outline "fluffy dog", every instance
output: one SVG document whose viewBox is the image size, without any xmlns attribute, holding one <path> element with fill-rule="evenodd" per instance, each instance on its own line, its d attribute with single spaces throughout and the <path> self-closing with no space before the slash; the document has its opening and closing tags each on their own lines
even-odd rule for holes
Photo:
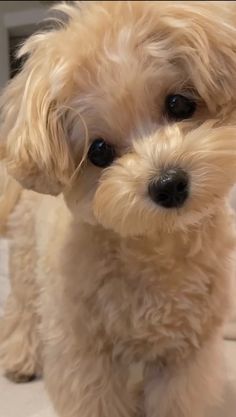
<svg viewBox="0 0 236 417">
<path fill-rule="evenodd" d="M 29 380 L 42 370 L 49 393 L 60 417 L 201 417 L 219 396 L 222 376 L 221 351 L 222 328 L 228 313 L 234 264 L 235 238 L 232 215 L 228 207 L 227 196 L 236 179 L 236 94 L 236 7 L 234 2 L 115 2 L 87 2 L 58 6 L 68 19 L 59 21 L 58 28 L 34 35 L 22 47 L 20 54 L 28 56 L 23 69 L 7 86 L 1 100 L 1 152 L 10 175 L 27 189 L 63 197 L 42 196 L 32 191 L 17 188 L 18 201 L 15 206 L 16 194 L 10 190 L 14 208 L 8 223 L 11 238 L 10 267 L 12 290 L 1 327 L 1 363 L 8 376 L 15 380 Z M 133 370 L 140 371 L 135 379 Z"/>
</svg>

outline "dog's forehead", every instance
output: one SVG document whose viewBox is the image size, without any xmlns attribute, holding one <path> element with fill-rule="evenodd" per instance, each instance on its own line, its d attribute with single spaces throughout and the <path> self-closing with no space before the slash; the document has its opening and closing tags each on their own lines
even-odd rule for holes
<svg viewBox="0 0 236 417">
<path fill-rule="evenodd" d="M 104 129 L 101 124 L 112 127 L 113 131 L 117 128 L 117 136 L 123 137 L 135 127 L 141 129 L 143 120 L 149 126 L 153 125 L 152 118 L 157 119 L 159 114 L 163 109 L 165 94 L 176 87 L 176 82 L 183 84 L 187 80 L 170 60 L 171 53 L 165 50 L 163 31 L 154 31 L 155 21 L 152 21 L 152 9 L 139 1 L 137 6 L 120 3 L 121 16 L 117 16 L 116 6 L 108 5 L 110 19 L 104 11 L 95 20 L 93 30 L 86 39 L 86 48 L 78 59 L 79 64 L 74 74 L 76 85 L 74 92 L 73 103 L 85 117 L 87 122 L 91 119 L 91 124 L 97 121 L 96 128 Z M 146 19 L 150 18 L 152 24 L 145 26 L 144 14 Z M 155 42 L 155 59 L 152 55 Z M 128 13 L 133 18 L 127 18 Z M 87 31 L 88 26 L 84 25 Z M 142 15 L 141 10 L 145 11 Z"/>
</svg>

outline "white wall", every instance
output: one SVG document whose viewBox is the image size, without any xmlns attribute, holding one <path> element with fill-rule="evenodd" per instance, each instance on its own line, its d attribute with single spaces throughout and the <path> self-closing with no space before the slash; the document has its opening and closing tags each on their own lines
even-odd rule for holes
<svg viewBox="0 0 236 417">
<path fill-rule="evenodd" d="M 0 1 L 0 90 L 3 88 L 9 78 L 9 70 L 8 47 L 8 37 L 10 33 L 15 35 L 19 35 L 29 33 L 35 25 L 45 17 L 47 7 L 53 2 L 47 1 Z"/>
<path fill-rule="evenodd" d="M 12 12 L 29 9 L 42 7 L 43 3 L 47 4 L 49 2 L 45 1 L 46 2 L 42 1 L 43 2 L 37 1 L 0 1 L 0 16 L 1 14 L 1 13 Z"/>
</svg>

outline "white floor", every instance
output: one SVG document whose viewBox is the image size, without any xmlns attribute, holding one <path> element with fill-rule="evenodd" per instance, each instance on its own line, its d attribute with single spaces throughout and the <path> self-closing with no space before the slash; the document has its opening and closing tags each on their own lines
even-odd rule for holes
<svg viewBox="0 0 236 417">
<path fill-rule="evenodd" d="M 53 410 L 46 394 L 44 388 L 42 381 L 33 382 L 28 384 L 23 384 L 17 385 L 10 382 L 4 378 L 0 376 L 0 416 L 3 417 L 55 417 Z"/>
</svg>

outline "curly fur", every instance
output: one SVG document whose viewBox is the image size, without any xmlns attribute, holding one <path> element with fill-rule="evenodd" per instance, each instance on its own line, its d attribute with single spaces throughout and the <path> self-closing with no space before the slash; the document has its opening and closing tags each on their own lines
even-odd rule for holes
<svg viewBox="0 0 236 417">
<path fill-rule="evenodd" d="M 8 171 L 23 187 L 17 186 L 18 201 L 11 198 L 10 188 L 6 186 L 0 208 L 11 239 L 10 267 L 12 290 L 0 328 L 0 361 L 7 375 L 16 380 L 29 379 L 43 370 L 46 385 L 59 417 L 200 417 L 219 399 L 223 374 L 221 349 L 222 329 L 230 309 L 235 245 L 234 219 L 227 202 L 229 192 L 236 181 L 235 157 L 236 153 L 235 101 L 236 69 L 236 7 L 234 2 L 117 2 L 87 2 L 61 5 L 57 8 L 67 16 L 67 22 L 60 21 L 57 29 L 33 35 L 22 48 L 19 55 L 27 54 L 28 58 L 21 72 L 9 84 L 1 96 L 1 154 Z M 163 169 L 177 166 L 185 170 L 191 178 L 190 196 L 183 208 L 168 210 L 159 207 L 150 200 L 147 190 L 150 179 L 159 176 Z M 165 97 L 171 93 L 187 94 L 197 102 L 197 111 L 187 122 L 175 123 L 167 119 L 164 109 Z M 104 170 L 92 165 L 86 155 L 91 142 L 101 136 L 115 146 L 118 157 L 110 167 Z M 61 193 L 63 197 L 42 196 L 24 188 L 56 196 Z M 16 184 L 13 179 L 7 178 L 8 184 Z"/>
</svg>

